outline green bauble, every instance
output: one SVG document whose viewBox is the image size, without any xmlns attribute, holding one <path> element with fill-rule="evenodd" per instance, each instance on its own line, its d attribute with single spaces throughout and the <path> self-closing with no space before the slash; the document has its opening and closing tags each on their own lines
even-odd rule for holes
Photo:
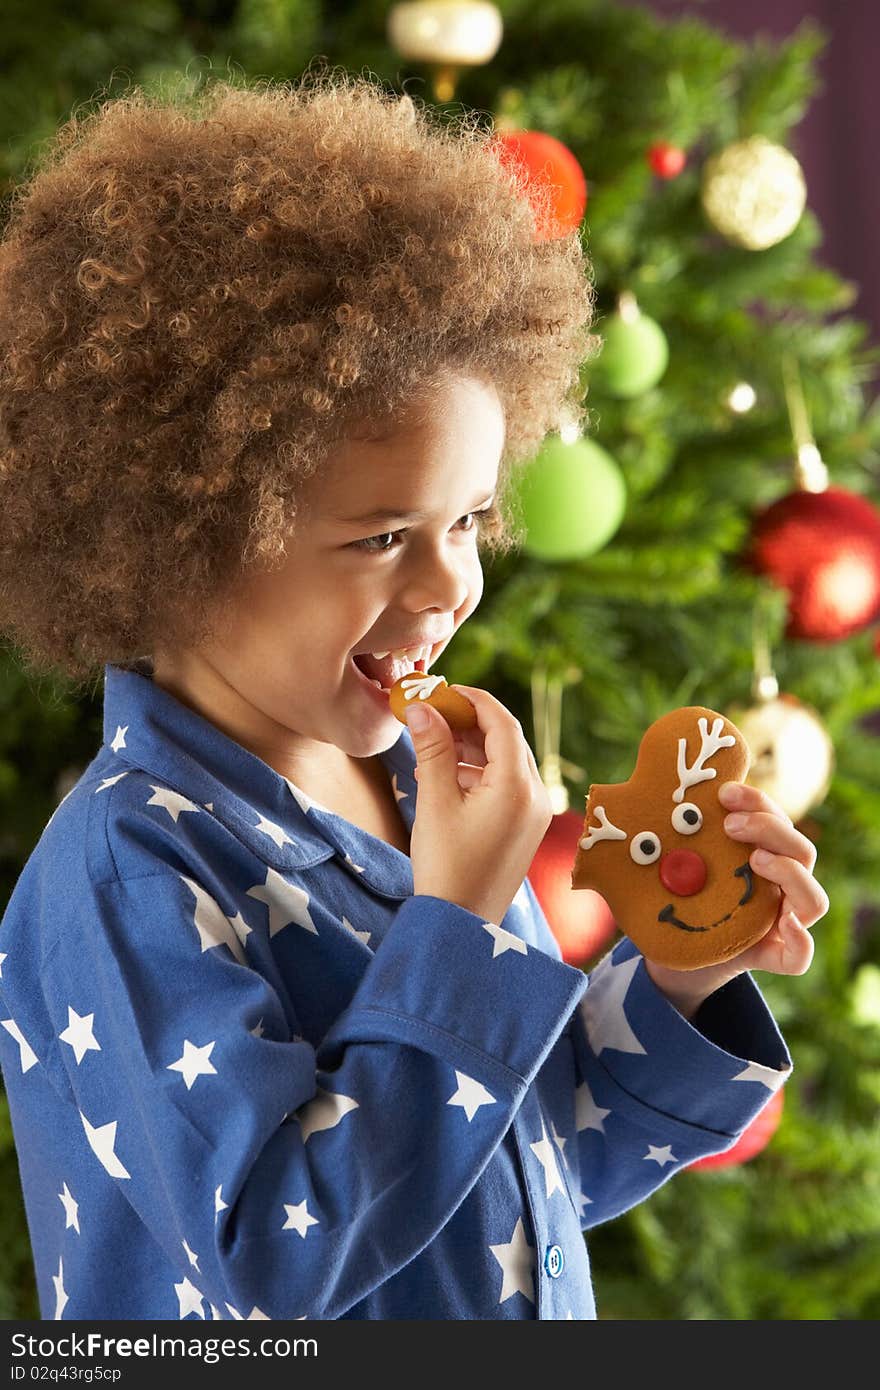
<svg viewBox="0 0 880 1390">
<path fill-rule="evenodd" d="M 624 398 L 631 398 L 642 394 L 657 384 L 665 372 L 669 358 L 669 346 L 665 335 L 658 322 L 639 312 L 633 316 L 618 311 L 610 317 L 604 325 L 597 325 L 604 342 L 592 368 L 596 380 L 612 394 Z"/>
<path fill-rule="evenodd" d="M 518 476 L 515 488 L 515 504 L 527 533 L 522 548 L 537 559 L 556 561 L 584 558 L 598 551 L 618 529 L 625 511 L 626 495 L 623 477 L 613 458 L 592 440 L 580 437 L 570 444 L 554 433 L 545 443 L 539 453 Z"/>
</svg>

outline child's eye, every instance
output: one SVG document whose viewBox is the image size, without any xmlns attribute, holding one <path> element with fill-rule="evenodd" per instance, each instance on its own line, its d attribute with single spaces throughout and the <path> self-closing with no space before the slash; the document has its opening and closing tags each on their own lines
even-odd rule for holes
<svg viewBox="0 0 880 1390">
<path fill-rule="evenodd" d="M 404 536 L 407 531 L 401 530 L 396 532 L 383 533 L 379 535 L 365 538 L 352 543 L 355 548 L 361 548 L 369 553 L 378 554 L 388 553 L 395 548 L 395 544 L 383 545 L 374 545 L 373 542 L 389 539 L 395 543 L 395 538 Z M 469 518 L 474 518 L 473 523 L 462 528 L 466 532 L 476 530 L 478 526 L 478 519 L 488 514 L 494 508 L 494 503 L 482 510 L 468 513 L 459 519 L 459 524 Z"/>
</svg>

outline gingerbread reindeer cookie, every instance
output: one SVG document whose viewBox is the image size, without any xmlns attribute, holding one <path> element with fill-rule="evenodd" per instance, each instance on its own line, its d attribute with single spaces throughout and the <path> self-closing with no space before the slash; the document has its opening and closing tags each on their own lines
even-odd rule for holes
<svg viewBox="0 0 880 1390">
<path fill-rule="evenodd" d="M 716 794 L 723 781 L 744 781 L 749 767 L 749 749 L 741 732 L 723 716 L 699 705 L 675 709 L 654 722 L 642 737 L 634 772 L 624 784 L 592 784 L 587 798 L 584 828 L 572 871 L 572 888 L 593 888 L 606 899 L 619 927 L 647 958 L 670 968 L 689 970 L 727 960 L 758 940 L 774 925 L 782 890 L 753 871 L 748 859 L 753 846 L 731 839 L 723 829 L 724 810 Z"/>
</svg>

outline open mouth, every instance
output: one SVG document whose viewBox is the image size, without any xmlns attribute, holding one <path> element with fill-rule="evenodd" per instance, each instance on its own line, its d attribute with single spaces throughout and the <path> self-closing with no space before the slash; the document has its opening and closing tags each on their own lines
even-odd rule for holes
<svg viewBox="0 0 880 1390">
<path fill-rule="evenodd" d="M 687 932 L 702 932 L 710 930 L 729 920 L 739 908 L 748 902 L 753 892 L 753 877 L 750 863 L 748 861 L 734 869 L 734 876 L 743 878 L 745 885 L 744 892 L 738 903 L 726 914 L 715 922 L 704 926 L 697 926 L 686 923 L 674 915 L 673 904 L 668 904 L 658 915 L 658 921 L 667 923 Z"/>
<path fill-rule="evenodd" d="M 434 647 L 413 648 L 401 655 L 385 653 L 380 660 L 370 653 L 351 654 L 349 659 L 359 681 L 373 692 L 374 696 L 387 704 L 388 692 L 401 676 L 415 670 L 425 673 L 434 655 Z"/>
</svg>

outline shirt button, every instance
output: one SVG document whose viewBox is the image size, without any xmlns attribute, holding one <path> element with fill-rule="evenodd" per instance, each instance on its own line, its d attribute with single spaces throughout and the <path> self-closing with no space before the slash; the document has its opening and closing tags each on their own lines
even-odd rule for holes
<svg viewBox="0 0 880 1390">
<path fill-rule="evenodd" d="M 546 1250 L 544 1263 L 546 1271 L 551 1278 L 557 1278 L 561 1274 L 564 1267 L 564 1255 L 560 1245 L 555 1245 L 548 1246 Z"/>
</svg>

